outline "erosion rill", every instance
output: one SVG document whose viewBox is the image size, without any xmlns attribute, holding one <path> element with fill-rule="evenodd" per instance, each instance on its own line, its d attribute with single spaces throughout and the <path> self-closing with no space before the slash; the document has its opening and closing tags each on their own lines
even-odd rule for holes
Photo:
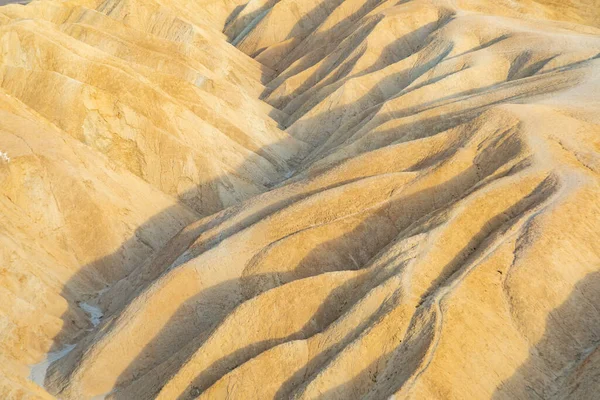
<svg viewBox="0 0 600 400">
<path fill-rule="evenodd" d="M 5 399 L 309 399 L 595 399 L 600 388 L 600 54 L 600 2 L 594 0 L 37 0 L 0 7 L 0 398 Z"/>
</svg>

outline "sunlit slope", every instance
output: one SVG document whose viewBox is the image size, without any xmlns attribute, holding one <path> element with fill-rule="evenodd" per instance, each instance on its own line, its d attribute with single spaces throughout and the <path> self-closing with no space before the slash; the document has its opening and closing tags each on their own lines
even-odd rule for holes
<svg viewBox="0 0 600 400">
<path fill-rule="evenodd" d="M 268 116 L 272 108 L 256 99 L 263 89 L 260 82 L 271 74 L 268 70 L 231 47 L 223 40 L 221 33 L 209 27 L 199 27 L 181 19 L 176 8 L 167 8 L 145 1 L 63 3 L 51 1 L 39 1 L 26 6 L 11 6 L 3 8 L 0 14 L 7 19 L 0 29 L 4 51 L 1 62 L 2 86 L 8 94 L 19 99 L 73 137 L 100 152 L 159 189 L 182 200 L 202 214 L 209 214 L 263 190 L 288 168 L 288 161 L 303 147 L 279 129 L 276 122 Z"/>
<path fill-rule="evenodd" d="M 3 358 L 1 375 L 22 380 L 29 374 L 26 365 L 38 362 L 49 350 L 56 350 L 60 343 L 71 343 L 91 326 L 85 313 L 77 307 L 77 302 L 85 301 L 111 283 L 126 276 L 142 261 L 163 245 L 186 224 L 198 217 L 194 212 L 57 129 L 27 107 L 4 92 L 0 92 L 0 132 L 3 152 L 8 156 L 0 164 L 0 197 L 1 287 L 0 318 L 2 325 L 0 336 L 0 352 Z M 6 392 L 1 391 L 3 398 L 12 398 Z"/>
<path fill-rule="evenodd" d="M 3 114 L 0 147 L 11 158 L 0 162 L 7 233 L 14 265 L 28 261 L 26 273 L 43 281 L 47 295 L 17 285 L 16 267 L 8 271 L 9 305 L 24 299 L 36 308 L 35 323 L 4 311 L 29 339 L 8 357 L 19 366 L 40 360 L 42 353 L 77 344 L 68 355 L 51 365 L 44 384 L 49 393 L 63 399 L 320 398 L 425 399 L 593 398 L 597 392 L 600 292 L 600 56 L 599 3 L 589 2 L 438 0 L 177 1 L 173 0 L 42 1 L 0 8 L 0 109 Z M 4 392 L 14 397 L 39 395 L 20 372 Z M 91 298 L 105 315 L 95 328 L 77 302 Z M 17 168 L 21 162 L 44 171 L 26 174 Z M 43 280 L 38 270 L 51 271 L 54 280 Z M 59 319 L 74 315 L 73 328 Z M 26 214 L 36 224 L 18 224 Z M 55 327 L 40 334 L 36 324 Z M 105 258 L 116 251 L 132 256 Z M 5 348 L 17 349 L 7 338 Z"/>
<path fill-rule="evenodd" d="M 29 365 L 40 361 L 46 354 L 78 341 L 92 326 L 85 312 L 77 305 L 82 301 L 93 301 L 98 292 L 135 271 L 182 228 L 202 215 L 207 215 L 265 190 L 287 172 L 290 162 L 305 146 L 278 129 L 277 111 L 257 99 L 270 71 L 229 46 L 219 31 L 226 7 L 216 5 L 210 8 L 214 20 L 202 28 L 182 19 L 172 9 L 144 2 L 124 3 L 36 1 L 26 7 L 13 5 L 0 8 L 0 153 L 2 240 L 2 293 L 0 342 L 3 364 L 0 398 L 24 397 L 29 390 L 39 391 L 26 381 Z"/>
</svg>

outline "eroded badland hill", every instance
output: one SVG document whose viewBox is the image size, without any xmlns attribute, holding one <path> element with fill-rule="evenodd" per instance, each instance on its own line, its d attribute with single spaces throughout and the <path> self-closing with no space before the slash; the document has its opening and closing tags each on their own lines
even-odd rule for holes
<svg viewBox="0 0 600 400">
<path fill-rule="evenodd" d="M 0 398 L 5 399 L 356 399 L 595 399 L 600 391 L 600 88 L 600 2 L 593 0 L 37 0 L 0 7 Z"/>
</svg>

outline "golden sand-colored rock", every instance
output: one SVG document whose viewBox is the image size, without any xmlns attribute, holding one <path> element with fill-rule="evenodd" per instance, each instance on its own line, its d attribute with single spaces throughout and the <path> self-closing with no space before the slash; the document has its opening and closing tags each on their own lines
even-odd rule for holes
<svg viewBox="0 0 600 400">
<path fill-rule="evenodd" d="M 595 399 L 600 389 L 600 118 L 600 5 L 597 1 L 505 0 L 38 0 L 0 7 L 0 399 L 388 399 Z"/>
</svg>

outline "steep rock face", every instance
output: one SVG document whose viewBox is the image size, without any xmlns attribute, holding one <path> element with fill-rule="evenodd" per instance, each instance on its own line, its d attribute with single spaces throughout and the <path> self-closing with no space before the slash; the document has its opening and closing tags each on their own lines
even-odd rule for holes
<svg viewBox="0 0 600 400">
<path fill-rule="evenodd" d="M 7 398 L 121 399 L 264 398 L 594 398 L 598 370 L 600 230 L 600 34 L 597 7 L 589 2 L 442 0 L 257 0 L 245 1 L 206 0 L 39 0 L 0 8 L 0 298 L 0 395 Z M 74 344 L 74 349 L 50 366 L 44 382 L 46 391 L 27 380 L 27 366 Z"/>
</svg>

